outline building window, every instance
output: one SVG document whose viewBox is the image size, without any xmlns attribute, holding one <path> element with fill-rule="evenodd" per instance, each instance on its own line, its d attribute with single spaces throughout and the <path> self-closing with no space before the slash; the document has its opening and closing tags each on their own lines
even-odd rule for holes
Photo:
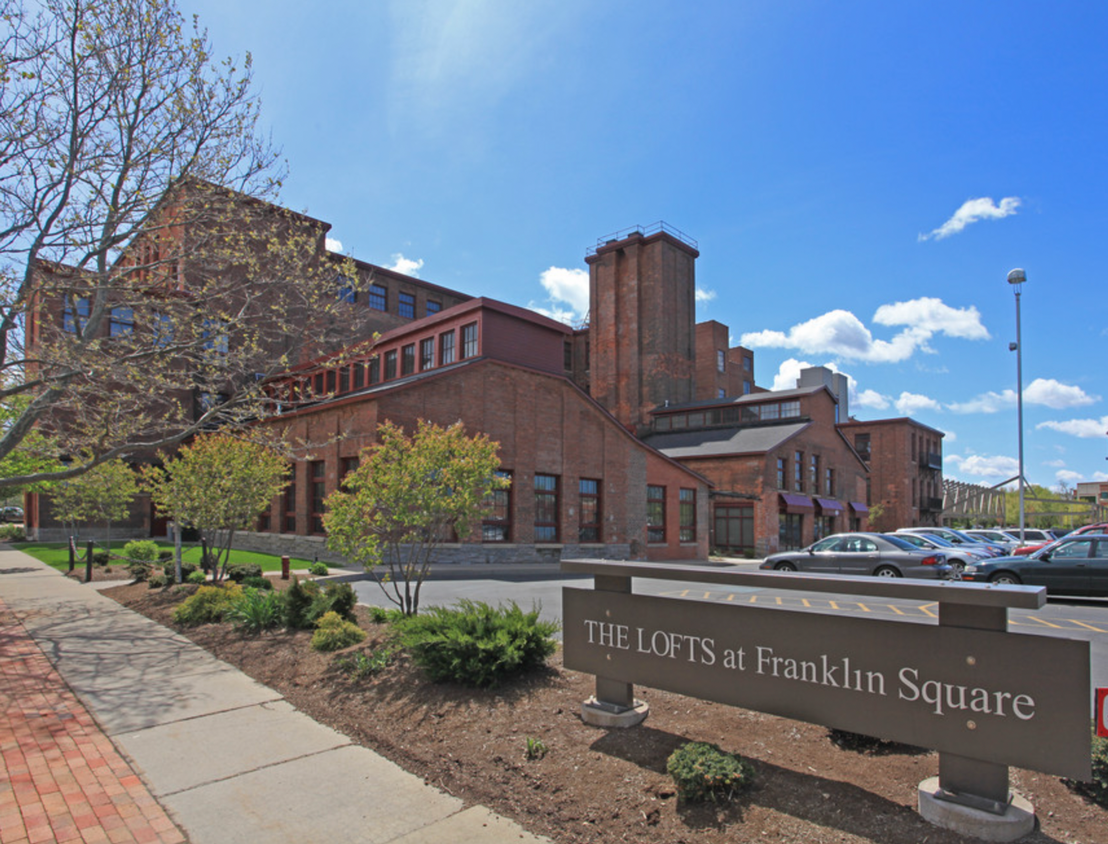
<svg viewBox="0 0 1108 844">
<path fill-rule="evenodd" d="M 218 319 L 210 318 L 203 321 L 201 336 L 203 350 L 222 355 L 228 354 L 229 348 L 229 341 L 224 322 Z"/>
<path fill-rule="evenodd" d="M 83 331 L 89 316 L 90 310 L 90 299 L 86 297 L 73 298 L 73 308 L 67 303 L 63 315 L 63 330 L 68 333 L 77 333 L 78 327 Z"/>
<path fill-rule="evenodd" d="M 420 341 L 420 371 L 434 368 L 435 364 L 435 345 L 434 338 L 428 338 Z"/>
<path fill-rule="evenodd" d="M 338 480 L 339 486 L 341 489 L 347 476 L 357 470 L 360 464 L 360 456 L 340 457 L 340 472 Z"/>
<path fill-rule="evenodd" d="M 297 525 L 296 503 L 297 497 L 297 463 L 291 463 L 288 483 L 284 490 L 282 507 L 283 511 L 283 532 L 288 533 L 297 533 Z"/>
<path fill-rule="evenodd" d="M 647 485 L 647 543 L 662 543 L 666 542 L 665 521 L 665 486 Z"/>
<path fill-rule="evenodd" d="M 512 475 L 510 471 L 501 470 L 496 472 L 497 477 L 508 480 L 510 485 L 502 489 L 491 490 L 485 498 L 486 513 L 482 523 L 482 542 L 510 542 L 511 528 L 511 488 L 510 483 Z"/>
<path fill-rule="evenodd" d="M 717 397 L 721 399 L 726 397 L 726 392 L 724 388 L 718 388 L 717 393 Z"/>
<path fill-rule="evenodd" d="M 155 348 L 162 349 L 166 348 L 173 342 L 174 336 L 174 327 L 172 318 L 169 314 L 155 312 L 153 315 L 152 324 L 152 329 L 153 341 Z"/>
<path fill-rule="evenodd" d="M 380 359 L 378 356 L 374 356 L 368 363 L 368 382 L 370 385 L 377 384 L 381 380 L 380 373 Z"/>
<path fill-rule="evenodd" d="M 333 395 L 336 391 L 336 373 L 334 369 L 326 371 L 326 393 L 329 395 Z"/>
<path fill-rule="evenodd" d="M 566 371 L 572 371 L 573 367 L 573 346 L 571 341 L 564 341 L 563 346 L 563 366 Z"/>
<path fill-rule="evenodd" d="M 780 405 L 776 403 L 763 405 L 758 408 L 760 419 L 766 421 L 775 420 L 779 418 L 780 412 Z"/>
<path fill-rule="evenodd" d="M 558 496 L 558 477 L 552 475 L 536 474 L 534 478 L 535 508 L 535 542 L 558 542 L 558 515 L 559 511 Z"/>
<path fill-rule="evenodd" d="M 114 337 L 133 333 L 134 329 L 134 316 L 133 309 L 129 307 L 114 307 L 110 309 L 109 320 L 109 335 Z"/>
<path fill-rule="evenodd" d="M 579 482 L 579 542 L 586 543 L 596 543 L 601 541 L 601 533 L 600 481 L 581 478 Z"/>
<path fill-rule="evenodd" d="M 680 518 L 679 531 L 679 538 L 681 542 L 692 542 L 696 540 L 696 491 L 692 489 L 680 488 L 679 493 L 679 514 Z"/>
<path fill-rule="evenodd" d="M 426 300 L 426 315 L 430 316 L 438 313 L 442 310 L 442 306 L 440 302 L 432 300 Z"/>
<path fill-rule="evenodd" d="M 800 417 L 800 405 L 799 401 L 788 401 L 780 403 L 780 419 Z"/>
<path fill-rule="evenodd" d="M 338 280 L 339 286 L 337 290 L 337 297 L 340 302 L 346 302 L 352 304 L 356 302 L 356 293 L 355 289 L 351 283 L 340 276 Z"/>
<path fill-rule="evenodd" d="M 313 382 L 313 393 L 315 397 L 322 396 L 324 392 L 324 374 L 320 372 L 314 375 Z"/>
<path fill-rule="evenodd" d="M 357 390 L 363 387 L 365 383 L 366 367 L 362 362 L 353 363 L 353 389 Z"/>
<path fill-rule="evenodd" d="M 835 496 L 834 470 L 831 468 L 825 468 L 825 477 L 824 492 L 827 497 L 834 498 Z"/>
<path fill-rule="evenodd" d="M 717 371 L 721 373 L 725 372 L 726 357 L 724 350 L 717 350 Z"/>
<path fill-rule="evenodd" d="M 803 458 L 804 456 L 802 451 L 794 451 L 793 481 L 794 491 L 803 492 L 803 471 L 804 465 Z"/>
<path fill-rule="evenodd" d="M 455 361 L 455 331 L 451 331 L 443 333 L 439 336 L 440 352 L 440 365 L 444 366 L 451 364 Z"/>
<path fill-rule="evenodd" d="M 777 489 L 787 489 L 787 459 L 780 457 L 776 459 L 777 469 Z"/>
<path fill-rule="evenodd" d="M 752 386 L 750 380 L 743 380 L 743 394 L 748 396 L 751 392 Z"/>
<path fill-rule="evenodd" d="M 323 520 L 324 504 L 326 494 L 326 486 L 325 482 L 326 468 L 325 461 L 313 461 L 309 462 L 311 478 L 311 497 L 310 534 L 324 534 Z"/>
<path fill-rule="evenodd" d="M 855 437 L 855 449 L 863 460 L 869 462 L 871 454 L 871 434 L 857 434 Z"/>
<path fill-rule="evenodd" d="M 343 394 L 350 391 L 350 366 L 343 366 L 339 371 L 339 376 L 338 393 Z"/>
<path fill-rule="evenodd" d="M 811 454 L 809 460 L 809 478 L 808 489 L 813 494 L 818 494 L 820 478 L 819 469 L 819 456 L 815 454 Z"/>
<path fill-rule="evenodd" d="M 368 293 L 368 303 L 370 308 L 382 311 L 387 311 L 387 288 L 382 285 L 376 284 L 371 284 Z"/>
<path fill-rule="evenodd" d="M 752 368 L 752 358 L 745 356 L 742 358 L 743 362 L 743 368 L 745 372 L 751 372 Z"/>
<path fill-rule="evenodd" d="M 415 295 L 408 293 L 400 292 L 398 295 L 398 315 L 403 318 L 411 319 L 415 319 Z"/>
<path fill-rule="evenodd" d="M 753 506 L 717 505 L 715 506 L 713 546 L 726 550 L 734 554 L 754 553 Z"/>
<path fill-rule="evenodd" d="M 403 346 L 401 352 L 401 374 L 405 376 L 413 373 L 415 369 L 415 343 Z"/>
<path fill-rule="evenodd" d="M 475 322 L 462 326 L 462 340 L 461 359 L 471 358 L 477 355 L 478 351 L 478 324 Z"/>
<path fill-rule="evenodd" d="M 385 365 L 384 380 L 390 380 L 396 378 L 397 368 L 397 350 L 390 350 L 385 353 Z"/>
</svg>

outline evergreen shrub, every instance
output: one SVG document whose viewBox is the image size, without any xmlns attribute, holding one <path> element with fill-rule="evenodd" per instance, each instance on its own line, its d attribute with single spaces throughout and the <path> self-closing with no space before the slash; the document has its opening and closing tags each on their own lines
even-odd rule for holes
<svg viewBox="0 0 1108 844">
<path fill-rule="evenodd" d="M 397 623 L 401 643 L 411 654 L 414 661 L 436 681 L 452 681 L 475 687 L 491 687 L 509 677 L 540 666 L 554 652 L 556 645 L 552 637 L 558 629 L 558 624 L 540 620 L 537 608 L 525 614 L 513 601 L 507 606 L 493 607 L 483 602 L 462 600 L 453 608 L 431 607 L 425 615 L 408 616 Z"/>
<path fill-rule="evenodd" d="M 226 613 L 231 610 L 235 603 L 242 598 L 242 588 L 236 584 L 225 586 L 201 586 L 194 594 L 187 598 L 173 610 L 173 622 L 186 626 L 190 626 L 222 621 Z"/>
<path fill-rule="evenodd" d="M 751 784 L 754 772 L 750 764 L 737 755 L 726 753 L 716 745 L 702 742 L 691 742 L 683 745 L 673 752 L 667 760 L 667 771 L 674 780 L 680 798 L 688 802 L 698 802 L 727 800 Z"/>
<path fill-rule="evenodd" d="M 328 611 L 316 623 L 316 630 L 312 637 L 311 646 L 315 650 L 327 652 L 343 649 L 364 641 L 367 636 L 366 632 L 350 621 L 343 618 L 338 612 Z"/>
</svg>

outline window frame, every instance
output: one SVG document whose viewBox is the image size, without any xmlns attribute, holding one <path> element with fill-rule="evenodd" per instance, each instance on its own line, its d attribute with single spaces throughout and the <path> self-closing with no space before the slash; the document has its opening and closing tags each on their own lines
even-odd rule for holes
<svg viewBox="0 0 1108 844">
<path fill-rule="evenodd" d="M 664 544 L 666 540 L 666 487 L 662 485 L 648 484 L 646 495 L 646 514 L 647 540 L 648 544 Z"/>
<path fill-rule="evenodd" d="M 578 542 L 583 543 L 601 543 L 603 540 L 601 532 L 602 524 L 602 510 L 601 505 L 602 483 L 599 479 L 585 478 L 579 478 L 579 507 Z"/>
<path fill-rule="evenodd" d="M 326 460 L 321 460 L 308 461 L 309 471 L 309 534 L 314 535 L 325 535 L 322 518 L 325 509 L 326 489 Z"/>
<path fill-rule="evenodd" d="M 679 488 L 679 542 L 695 542 L 697 529 L 696 506 L 696 490 L 692 488 Z"/>
<path fill-rule="evenodd" d="M 416 295 L 403 291 L 398 291 L 397 300 L 397 314 L 402 318 L 415 320 L 416 310 Z"/>
<path fill-rule="evenodd" d="M 419 369 L 421 372 L 435 368 L 436 363 L 435 346 L 435 337 L 422 338 L 419 343 Z"/>
<path fill-rule="evenodd" d="M 487 509 L 482 521 L 482 542 L 489 543 L 506 543 L 511 541 L 512 531 L 512 470 L 496 470 L 496 477 L 508 479 L 509 483 L 505 488 L 490 490 L 484 502 Z"/>
<path fill-rule="evenodd" d="M 560 476 L 536 472 L 533 477 L 534 507 L 534 540 L 536 544 L 558 543 L 560 539 Z M 539 518 L 547 515 L 551 518 Z"/>
<path fill-rule="evenodd" d="M 463 360 L 475 357 L 479 354 L 479 335 L 477 322 L 472 322 L 461 326 L 461 346 L 459 360 Z"/>
<path fill-rule="evenodd" d="M 82 334 L 88 321 L 91 310 L 91 297 L 84 296 L 82 297 L 67 297 L 63 307 L 62 330 L 66 333 L 77 334 L 79 328 Z M 71 309 L 70 302 L 74 305 Z"/>
<path fill-rule="evenodd" d="M 133 307 L 127 306 L 114 306 L 109 309 L 109 337 L 116 337 L 123 336 L 134 333 L 135 323 L 134 311 Z M 126 313 L 126 317 L 122 316 Z"/>
<path fill-rule="evenodd" d="M 371 283 L 367 292 L 367 303 L 369 308 L 380 311 L 388 312 L 388 288 L 383 285 L 375 283 Z"/>
</svg>

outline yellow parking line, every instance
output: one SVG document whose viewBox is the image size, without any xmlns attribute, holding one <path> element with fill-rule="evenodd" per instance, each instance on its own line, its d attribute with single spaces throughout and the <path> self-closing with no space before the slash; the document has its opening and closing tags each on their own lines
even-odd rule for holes
<svg viewBox="0 0 1108 844">
<path fill-rule="evenodd" d="M 803 606 L 807 608 L 811 608 L 811 604 L 809 600 L 810 599 L 805 598 L 803 599 L 802 600 Z"/>
<path fill-rule="evenodd" d="M 1062 625 L 1055 624 L 1034 616 L 1028 616 L 1027 618 L 1032 621 L 1034 621 L 1046 626 L 1050 627 L 1054 629 L 1064 629 Z"/>
<path fill-rule="evenodd" d="M 729 593 L 726 599 L 726 600 L 730 602 L 733 601 L 734 597 L 735 597 L 735 593 Z"/>
<path fill-rule="evenodd" d="M 895 605 L 887 605 L 895 614 L 900 615 L 904 615 L 906 614 Z"/>
<path fill-rule="evenodd" d="M 1070 619 L 1069 622 L 1076 625 L 1086 628 L 1095 632 L 1104 633 L 1108 632 L 1108 629 L 1097 627 L 1075 619 Z"/>
<path fill-rule="evenodd" d="M 865 605 L 861 603 L 857 603 L 856 605 L 864 612 L 871 612 L 871 610 Z"/>
<path fill-rule="evenodd" d="M 828 601 L 829 604 L 832 609 L 839 610 L 841 609 L 835 601 Z"/>
<path fill-rule="evenodd" d="M 932 618 L 937 618 L 937 614 L 933 612 L 929 609 L 938 605 L 935 603 L 920 605 L 919 609 L 926 615 Z"/>
<path fill-rule="evenodd" d="M 756 594 L 752 594 L 749 599 L 749 603 L 756 603 L 758 597 Z"/>
</svg>

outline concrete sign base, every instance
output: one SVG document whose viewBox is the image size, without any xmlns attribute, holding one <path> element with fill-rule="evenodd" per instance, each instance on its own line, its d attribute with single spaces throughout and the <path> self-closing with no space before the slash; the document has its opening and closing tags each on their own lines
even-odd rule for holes
<svg viewBox="0 0 1108 844">
<path fill-rule="evenodd" d="M 594 695 L 582 703 L 581 715 L 584 723 L 605 728 L 624 728 L 636 726 L 645 720 L 649 712 L 649 705 L 645 702 L 637 699 L 633 701 L 633 706 L 629 708 L 616 706 L 598 700 Z"/>
<path fill-rule="evenodd" d="M 918 788 L 918 809 L 921 816 L 933 825 L 991 842 L 1012 842 L 1029 834 L 1035 829 L 1035 816 L 1032 804 L 1020 795 L 1013 793 L 1011 800 L 1002 815 L 944 800 L 937 796 L 941 791 L 938 777 L 932 777 L 921 782 Z"/>
</svg>

